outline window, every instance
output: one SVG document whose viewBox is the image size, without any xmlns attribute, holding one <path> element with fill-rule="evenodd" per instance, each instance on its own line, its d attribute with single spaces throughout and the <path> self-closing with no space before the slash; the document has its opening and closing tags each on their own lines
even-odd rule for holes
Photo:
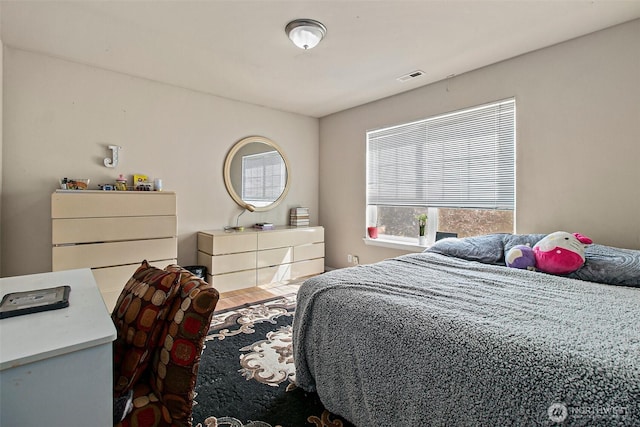
<svg viewBox="0 0 640 427">
<path fill-rule="evenodd" d="M 242 156 L 242 193 L 241 198 L 247 203 L 259 207 L 268 205 L 279 198 L 286 183 L 286 169 L 284 161 L 278 151 L 269 151 L 256 154 Z"/>
<path fill-rule="evenodd" d="M 515 101 L 512 99 L 441 115 L 410 123 L 367 132 L 367 221 L 369 226 L 378 225 L 380 238 L 404 241 L 415 244 L 417 240 L 418 226 L 415 216 L 427 212 L 427 241 L 434 241 L 436 230 L 457 233 L 460 237 L 495 232 L 513 232 L 513 217 L 515 193 Z"/>
</svg>

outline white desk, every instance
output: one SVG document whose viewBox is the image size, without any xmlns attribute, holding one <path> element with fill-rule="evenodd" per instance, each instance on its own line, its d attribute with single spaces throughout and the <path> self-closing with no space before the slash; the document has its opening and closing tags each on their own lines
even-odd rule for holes
<svg viewBox="0 0 640 427">
<path fill-rule="evenodd" d="M 112 342 L 116 337 L 116 331 L 90 269 L 79 269 L 0 279 L 0 298 L 7 293 L 66 285 L 71 287 L 69 298 L 70 306 L 62 309 L 29 314 L 0 320 L 0 426 L 79 426 L 83 425 L 112 426 Z"/>
</svg>

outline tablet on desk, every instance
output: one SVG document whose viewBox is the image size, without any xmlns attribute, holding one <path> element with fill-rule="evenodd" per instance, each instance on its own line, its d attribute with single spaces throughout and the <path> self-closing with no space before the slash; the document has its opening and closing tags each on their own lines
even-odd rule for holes
<svg viewBox="0 0 640 427">
<path fill-rule="evenodd" d="M 19 292 L 10 293 L 5 295 L 0 303 L 0 319 L 10 317 L 38 312 L 64 308 L 69 306 L 69 300 L 70 286 L 65 285 L 50 288 Z"/>
</svg>

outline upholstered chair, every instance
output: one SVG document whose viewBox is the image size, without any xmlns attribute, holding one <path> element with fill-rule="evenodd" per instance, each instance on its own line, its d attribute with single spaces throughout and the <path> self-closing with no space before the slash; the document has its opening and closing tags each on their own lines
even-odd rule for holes
<svg viewBox="0 0 640 427">
<path fill-rule="evenodd" d="M 122 420 L 113 419 L 117 427 L 141 426 L 192 426 L 191 418 L 195 384 L 204 342 L 219 295 L 214 288 L 190 272 L 176 265 L 170 265 L 163 270 L 150 266 L 145 260 L 127 283 L 116 304 L 112 317 L 118 333 L 114 345 L 114 400 L 121 400 L 131 396 L 133 409 Z"/>
</svg>

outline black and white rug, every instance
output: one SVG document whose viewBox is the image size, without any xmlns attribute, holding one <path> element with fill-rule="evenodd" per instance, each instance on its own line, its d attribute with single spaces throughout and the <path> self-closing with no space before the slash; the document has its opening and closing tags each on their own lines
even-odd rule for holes
<svg viewBox="0 0 640 427">
<path fill-rule="evenodd" d="M 292 352 L 292 324 L 295 308 L 295 294 L 215 314 L 213 319 L 200 364 L 193 410 L 193 425 L 197 427 L 301 427 L 305 426 L 328 427 L 351 427 L 351 424 L 326 410 L 315 393 L 308 393 L 295 386 L 295 371 Z"/>
</svg>

